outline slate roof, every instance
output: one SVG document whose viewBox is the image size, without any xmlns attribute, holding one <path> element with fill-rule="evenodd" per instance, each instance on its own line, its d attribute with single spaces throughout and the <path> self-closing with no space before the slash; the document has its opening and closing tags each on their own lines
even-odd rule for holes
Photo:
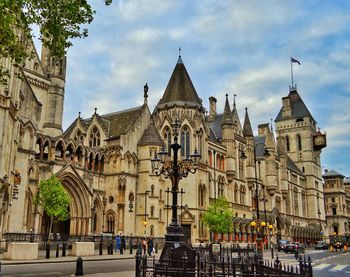
<svg viewBox="0 0 350 277">
<path fill-rule="evenodd" d="M 166 105 L 169 106 L 178 105 L 182 105 L 186 104 L 189 106 L 194 106 L 202 108 L 202 101 L 199 97 L 194 87 L 189 75 L 181 58 L 179 55 L 179 58 L 171 76 L 162 98 L 160 100 L 157 105 L 157 108 L 162 108 Z"/>
<path fill-rule="evenodd" d="M 346 177 L 343 182 L 345 186 L 346 185 L 350 185 L 350 177 Z"/>
<path fill-rule="evenodd" d="M 139 106 L 141 107 L 137 107 L 126 110 L 108 114 L 102 115 L 100 115 L 100 116 L 104 122 L 104 123 L 109 122 L 109 137 L 112 138 L 117 138 L 121 136 L 119 135 L 125 134 L 134 124 L 141 114 L 143 110 L 143 106 Z"/>
<path fill-rule="evenodd" d="M 209 129 L 210 127 L 210 130 L 213 134 L 209 136 L 210 141 L 214 142 L 218 142 L 218 139 L 222 139 L 222 135 L 221 124 L 223 118 L 223 114 L 217 114 L 214 119 L 210 124 Z"/>
<path fill-rule="evenodd" d="M 305 117 L 310 117 L 316 124 L 316 122 L 307 108 L 297 91 L 298 90 L 291 90 L 288 96 L 290 99 L 292 111 L 292 115 L 291 118 L 295 119 L 299 119 Z M 275 120 L 275 122 L 284 120 L 285 118 L 282 117 L 282 108 L 281 108 Z"/>
<path fill-rule="evenodd" d="M 325 178 L 330 177 L 341 177 L 342 179 L 346 176 L 344 176 L 336 171 L 334 170 L 330 170 L 328 171 L 321 176 L 323 177 L 327 177 Z"/>
<path fill-rule="evenodd" d="M 144 132 L 138 144 L 142 146 L 147 145 L 153 145 L 164 146 L 164 143 L 161 137 L 154 124 L 155 123 L 151 123 L 147 129 Z"/>
<path fill-rule="evenodd" d="M 304 174 L 296 165 L 288 155 L 287 156 L 287 169 L 296 173 L 299 175 L 304 176 Z"/>
</svg>

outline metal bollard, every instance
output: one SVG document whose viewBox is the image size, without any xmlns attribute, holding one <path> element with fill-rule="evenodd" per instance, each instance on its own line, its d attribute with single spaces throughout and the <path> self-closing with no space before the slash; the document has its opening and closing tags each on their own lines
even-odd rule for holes
<svg viewBox="0 0 350 277">
<path fill-rule="evenodd" d="M 75 276 L 81 276 L 85 275 L 83 273 L 83 259 L 80 257 L 78 257 L 76 263 L 76 271 Z"/>
<path fill-rule="evenodd" d="M 62 251 L 62 257 L 65 257 L 66 255 L 66 244 L 67 243 L 63 242 Z"/>
<path fill-rule="evenodd" d="M 50 243 L 47 243 L 46 246 L 46 259 L 49 259 L 50 257 Z"/>
<path fill-rule="evenodd" d="M 99 247 L 99 255 L 102 255 L 103 253 L 103 246 L 102 242 L 100 242 Z"/>
<path fill-rule="evenodd" d="M 112 255 L 113 255 L 113 245 L 112 241 L 109 245 L 109 250 L 110 248 L 109 252 L 110 250 L 109 254 Z"/>
<path fill-rule="evenodd" d="M 120 254 L 123 255 L 123 250 L 124 252 L 123 246 L 123 244 L 120 248 Z"/>
<path fill-rule="evenodd" d="M 158 254 L 158 243 L 156 243 L 155 246 L 155 253 Z"/>
<path fill-rule="evenodd" d="M 132 238 L 130 238 L 129 242 L 129 246 L 130 254 L 133 254 L 133 247 Z"/>
<path fill-rule="evenodd" d="M 59 243 L 57 243 L 56 248 L 56 258 L 60 257 L 59 256 Z"/>
</svg>

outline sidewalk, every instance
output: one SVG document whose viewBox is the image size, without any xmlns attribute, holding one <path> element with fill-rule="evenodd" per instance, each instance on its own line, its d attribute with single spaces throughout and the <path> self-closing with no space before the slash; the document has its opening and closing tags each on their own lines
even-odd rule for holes
<svg viewBox="0 0 350 277">
<path fill-rule="evenodd" d="M 52 263 L 75 262 L 78 257 L 74 256 L 70 256 L 68 251 L 68 255 L 64 257 L 61 257 L 62 252 L 59 253 L 60 257 L 56 258 L 56 251 L 51 249 L 50 254 L 50 259 L 46 259 L 45 256 L 46 252 L 43 250 L 39 251 L 38 259 L 30 260 L 3 260 L 3 254 L 0 254 L 1 265 L 27 264 L 31 264 Z M 106 254 L 105 250 L 103 255 L 99 255 L 99 251 L 97 249 L 94 256 L 84 256 L 82 257 L 84 261 L 94 261 L 111 260 L 134 259 L 136 254 L 136 250 L 133 251 L 133 254 L 129 254 L 130 251 L 124 252 L 122 256 L 119 252 L 115 252 L 111 255 Z"/>
</svg>

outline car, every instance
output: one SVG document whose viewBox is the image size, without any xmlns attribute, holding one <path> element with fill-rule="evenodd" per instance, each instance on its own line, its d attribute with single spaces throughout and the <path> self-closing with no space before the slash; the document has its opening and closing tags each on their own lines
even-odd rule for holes
<svg viewBox="0 0 350 277">
<path fill-rule="evenodd" d="M 315 246 L 315 249 L 318 250 L 327 250 L 328 248 L 328 246 L 326 242 L 324 241 L 318 241 Z"/>
<path fill-rule="evenodd" d="M 286 246 L 286 245 L 290 243 L 290 241 L 286 240 L 279 240 L 278 243 L 278 247 L 277 245 L 278 251 L 279 253 L 282 249 L 283 252 L 284 250 Z"/>
<path fill-rule="evenodd" d="M 296 253 L 294 252 L 298 251 L 298 253 L 305 253 L 305 250 L 304 245 L 298 242 L 292 242 L 288 244 L 285 247 L 284 252 L 287 253 Z"/>
</svg>

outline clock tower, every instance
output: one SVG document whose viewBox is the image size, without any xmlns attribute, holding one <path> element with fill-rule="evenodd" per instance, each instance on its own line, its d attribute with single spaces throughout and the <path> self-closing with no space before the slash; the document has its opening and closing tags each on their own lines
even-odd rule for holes
<svg viewBox="0 0 350 277">
<path fill-rule="evenodd" d="M 288 96 L 282 98 L 282 106 L 275 120 L 277 135 L 284 137 L 286 153 L 291 160 L 305 177 L 305 185 L 307 201 L 307 207 L 306 216 L 317 224 L 324 223 L 325 218 L 324 203 L 320 155 L 322 148 L 326 147 L 326 135 L 321 133 L 317 128 L 316 122 L 301 98 L 296 87 L 290 87 L 290 92 Z"/>
</svg>

